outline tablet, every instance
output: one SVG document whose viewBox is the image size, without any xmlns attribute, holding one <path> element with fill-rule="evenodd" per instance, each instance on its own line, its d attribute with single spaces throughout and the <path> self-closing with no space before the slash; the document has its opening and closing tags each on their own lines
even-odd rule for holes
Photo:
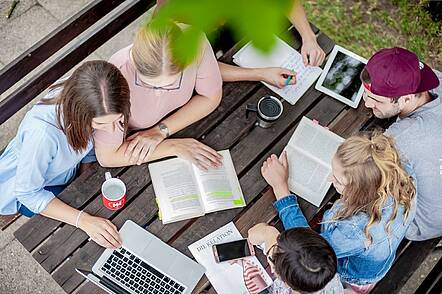
<svg viewBox="0 0 442 294">
<path fill-rule="evenodd" d="M 362 83 L 360 79 L 360 75 L 367 62 L 367 60 L 348 50 L 335 44 L 322 73 L 317 82 L 315 88 L 320 91 L 354 108 L 357 108 L 363 93 Z"/>
</svg>

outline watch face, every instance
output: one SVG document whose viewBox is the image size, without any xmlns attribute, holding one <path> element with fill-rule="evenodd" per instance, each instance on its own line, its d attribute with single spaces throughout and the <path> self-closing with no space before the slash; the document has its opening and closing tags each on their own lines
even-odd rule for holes
<svg viewBox="0 0 442 294">
<path fill-rule="evenodd" d="M 166 135 L 167 136 L 169 135 L 169 131 L 166 125 L 162 123 L 160 123 L 159 126 L 160 131 Z"/>
</svg>

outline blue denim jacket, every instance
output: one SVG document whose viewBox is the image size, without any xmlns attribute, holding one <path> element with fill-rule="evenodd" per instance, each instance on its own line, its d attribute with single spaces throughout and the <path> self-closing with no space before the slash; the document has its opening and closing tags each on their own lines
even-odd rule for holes
<svg viewBox="0 0 442 294">
<path fill-rule="evenodd" d="M 372 243 L 368 245 L 368 240 L 364 233 L 364 228 L 368 221 L 368 216 L 361 212 L 347 219 L 336 221 L 330 221 L 341 204 L 339 199 L 333 207 L 324 213 L 323 222 L 321 229 L 321 234 L 329 243 L 335 251 L 338 261 L 338 271 L 342 280 L 352 284 L 364 285 L 374 283 L 380 280 L 388 271 L 392 265 L 398 245 L 404 237 L 406 230 L 415 215 L 415 202 L 413 204 L 408 217 L 404 223 L 403 206 L 399 207 L 396 218 L 394 219 L 389 228 L 389 234 L 385 230 L 385 225 L 388 221 L 393 210 L 393 199 L 389 198 L 385 206 L 382 211 L 382 217 L 380 222 L 373 225 L 370 229 L 370 233 L 373 239 Z M 309 227 L 308 223 L 300 209 L 295 195 L 290 195 L 275 202 L 274 206 L 278 211 L 285 229 L 297 227 Z"/>
</svg>

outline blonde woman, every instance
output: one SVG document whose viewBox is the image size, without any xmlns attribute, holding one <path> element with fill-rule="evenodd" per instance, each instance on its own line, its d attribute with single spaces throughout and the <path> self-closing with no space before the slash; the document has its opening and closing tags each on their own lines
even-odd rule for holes
<svg viewBox="0 0 442 294">
<path fill-rule="evenodd" d="M 221 164 L 221 156 L 213 149 L 193 139 L 166 139 L 171 135 L 208 115 L 219 105 L 222 95 L 222 78 L 218 64 L 212 49 L 206 37 L 201 38 L 202 48 L 197 58 L 192 64 L 184 65 L 173 58 L 171 51 L 171 37 L 176 31 L 181 30 L 181 26 L 173 25 L 160 31 L 154 30 L 147 23 L 137 33 L 133 44 L 122 49 L 113 55 L 109 61 L 118 67 L 128 82 L 131 94 L 131 116 L 128 123 L 129 130 L 138 131 L 126 139 L 122 128 L 116 128 L 109 132 L 97 131 L 94 136 L 97 159 L 104 166 L 123 166 L 143 163 L 147 161 L 169 156 L 177 156 L 188 160 L 202 169 L 217 167 Z M 277 85 L 285 82 L 284 75 L 296 74 L 291 71 L 280 68 L 268 68 L 259 72 L 259 77 L 270 83 Z M 222 76 L 230 77 L 229 80 L 240 80 L 246 78 L 252 78 L 258 69 L 248 69 L 249 75 L 237 76 L 229 70 L 223 69 L 226 73 Z M 296 83 L 293 78 L 291 84 Z"/>
<path fill-rule="evenodd" d="M 169 156 L 176 156 L 189 160 L 203 169 L 220 166 L 221 158 L 217 152 L 194 139 L 165 139 L 182 129 L 208 115 L 219 105 L 222 94 L 222 80 L 216 58 L 206 38 L 202 40 L 203 44 L 202 50 L 196 60 L 190 65 L 182 65 L 172 58 L 170 41 L 173 30 L 181 30 L 176 25 L 160 31 L 151 29 L 150 25 L 144 25 L 137 33 L 133 44 L 120 50 L 111 57 L 109 61 L 118 67 L 128 82 L 130 90 L 131 108 L 131 116 L 128 122 L 128 130 L 140 130 L 125 140 L 125 135 L 122 127 L 107 131 L 97 131 L 94 136 L 97 159 L 103 166 L 122 166 L 142 163 L 151 159 Z"/>
<path fill-rule="evenodd" d="M 332 161 L 332 172 L 330 179 L 341 198 L 334 203 L 333 207 L 325 212 L 321 229 L 321 234 L 330 244 L 334 250 L 338 259 L 338 272 L 347 288 L 346 293 L 369 293 L 373 287 L 387 272 L 394 261 L 396 249 L 403 238 L 407 228 L 415 215 L 415 189 L 412 180 L 402 166 L 392 139 L 382 134 L 361 135 L 351 137 L 340 145 Z M 288 187 L 288 164 L 287 155 L 285 151 L 279 158 L 273 155 L 264 162 L 262 168 L 262 175 L 273 189 L 277 200 L 274 205 L 286 229 L 297 227 L 308 227 L 308 224 L 298 205 L 296 196 L 290 193 Z"/>
</svg>

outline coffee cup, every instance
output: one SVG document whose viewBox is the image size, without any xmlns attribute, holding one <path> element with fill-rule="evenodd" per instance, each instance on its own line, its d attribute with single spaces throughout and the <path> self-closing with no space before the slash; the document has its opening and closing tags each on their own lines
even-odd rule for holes
<svg viewBox="0 0 442 294">
<path fill-rule="evenodd" d="M 275 97 L 268 95 L 270 96 L 265 96 L 260 99 L 257 104 L 248 104 L 246 107 L 246 117 L 247 119 L 250 112 L 255 112 L 257 116 L 257 120 L 256 125 L 263 128 L 268 128 L 272 126 L 281 115 L 283 111 L 283 105 L 281 101 Z"/>
<path fill-rule="evenodd" d="M 125 184 L 121 180 L 117 178 L 113 178 L 110 172 L 106 172 L 105 175 L 106 180 L 102 185 L 101 189 L 102 199 L 104 206 L 111 210 L 117 210 L 123 207 L 126 201 L 126 188 Z"/>
</svg>

